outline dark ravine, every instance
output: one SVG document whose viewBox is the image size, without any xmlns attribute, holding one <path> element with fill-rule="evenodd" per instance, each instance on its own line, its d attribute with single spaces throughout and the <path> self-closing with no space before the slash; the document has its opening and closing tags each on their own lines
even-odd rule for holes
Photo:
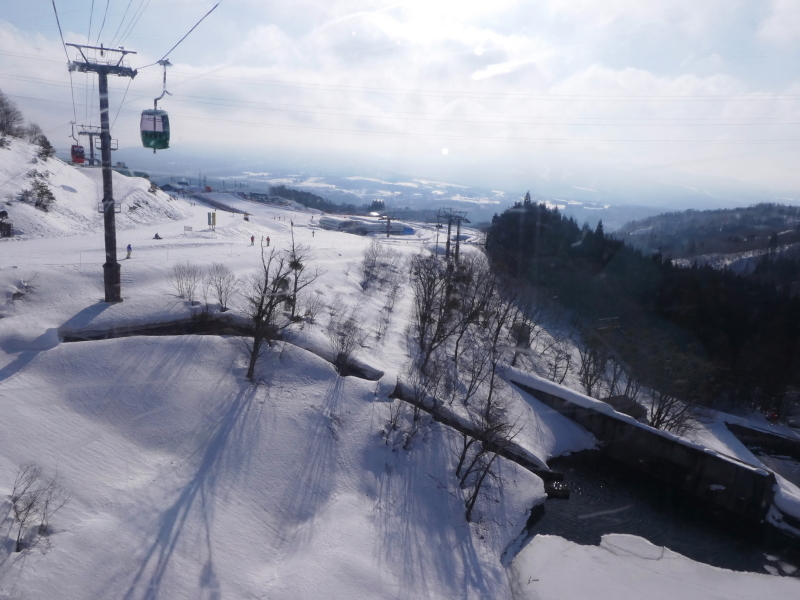
<svg viewBox="0 0 800 600">
<path fill-rule="evenodd" d="M 758 446 L 766 449 L 770 451 L 788 456 L 796 460 L 800 461 L 800 439 L 790 437 L 776 433 L 755 428 L 726 422 L 726 426 L 741 442 L 747 446 Z"/>
<path fill-rule="evenodd" d="M 636 535 L 702 563 L 733 570 L 766 573 L 768 567 L 788 576 L 792 566 L 798 568 L 790 574 L 800 578 L 800 543 L 776 529 L 743 519 L 731 519 L 730 513 L 660 481 L 631 469 L 595 450 L 588 450 L 551 460 L 550 466 L 562 472 L 571 491 L 570 500 L 549 500 L 544 504 L 533 507 L 526 528 L 528 538 L 538 535 L 557 535 L 579 544 L 598 545 L 603 534 L 616 533 Z M 781 562 L 789 566 L 787 570 L 780 566 Z"/>
<path fill-rule="evenodd" d="M 629 421 L 615 413 L 607 413 L 577 404 L 569 400 L 510 379 L 513 385 L 584 427 L 599 440 L 602 453 L 634 471 L 638 471 L 676 488 L 685 491 L 710 504 L 726 510 L 732 514 L 758 523 L 763 522 L 773 502 L 776 481 L 773 473 L 720 454 Z"/>
</svg>

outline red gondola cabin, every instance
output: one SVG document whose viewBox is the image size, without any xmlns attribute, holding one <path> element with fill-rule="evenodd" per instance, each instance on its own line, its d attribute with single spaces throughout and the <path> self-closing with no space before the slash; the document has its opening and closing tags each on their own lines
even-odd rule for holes
<svg viewBox="0 0 800 600">
<path fill-rule="evenodd" d="M 85 161 L 85 152 L 83 146 L 79 145 L 71 145 L 71 159 L 73 163 L 78 164 L 83 164 Z"/>
</svg>

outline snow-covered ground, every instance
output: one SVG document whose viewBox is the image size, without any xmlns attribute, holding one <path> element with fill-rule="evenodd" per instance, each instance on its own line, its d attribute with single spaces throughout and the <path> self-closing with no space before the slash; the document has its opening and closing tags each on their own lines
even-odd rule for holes
<svg viewBox="0 0 800 600">
<path fill-rule="evenodd" d="M 207 227 L 208 206 L 147 191 L 147 181 L 115 176 L 115 196 L 150 200 L 143 208 L 118 214 L 118 252 L 122 266 L 122 304 L 103 304 L 102 267 L 104 252 L 101 215 L 97 213 L 99 173 L 48 160 L 49 180 L 58 200 L 49 214 L 13 201 L 9 213 L 27 235 L 0 243 L 0 500 L 7 503 L 18 467 L 32 460 L 58 476 L 72 499 L 52 520 L 48 552 L 12 553 L 11 519 L 3 521 L 0 542 L 0 597 L 21 598 L 512 598 L 512 584 L 540 572 L 539 562 L 516 560 L 510 577 L 500 556 L 522 530 L 531 507 L 545 498 L 540 478 L 501 458 L 506 485 L 479 505 L 477 523 L 465 522 L 463 493 L 454 475 L 453 431 L 433 422 L 408 450 L 391 451 L 380 434 L 389 416 L 389 394 L 408 357 L 406 334 L 411 298 L 404 287 L 380 344 L 371 335 L 358 358 L 385 374 L 379 382 L 339 377 L 328 362 L 303 348 L 325 347 L 326 338 L 320 324 L 299 324 L 287 342 L 276 343 L 259 362 L 256 385 L 248 384 L 240 339 L 215 336 L 138 337 L 61 344 L 58 330 L 100 329 L 185 318 L 200 309 L 177 297 L 167 278 L 174 265 L 188 260 L 204 268 L 219 261 L 241 276 L 259 266 L 262 239 L 270 238 L 270 248 L 286 248 L 292 236 L 310 246 L 322 274 L 308 293 L 355 307 L 365 328 L 376 328 L 386 296 L 382 290 L 362 291 L 357 266 L 371 239 L 318 229 L 311 212 L 247 203 L 250 221 L 218 211 L 215 231 Z M 516 441 L 543 462 L 561 453 L 590 446 L 592 441 L 580 427 L 537 403 L 517 397 L 512 409 L 522 429 Z M 23 188 L 31 147 L 15 141 L 18 147 L 0 150 L 0 199 Z M 413 235 L 379 240 L 406 255 L 434 245 L 435 231 L 421 226 Z M 752 585 L 767 597 L 798 583 L 755 577 Z M 609 561 L 606 572 L 628 573 L 641 558 L 632 553 Z M 570 593 L 569 558 L 562 558 L 562 587 L 544 598 L 580 597 Z M 124 259 L 126 244 L 133 245 L 132 259 Z M 536 538 L 523 553 L 543 542 Z M 685 559 L 698 572 L 705 568 Z"/>
<path fill-rule="evenodd" d="M 583 546 L 555 536 L 537 536 L 517 555 L 509 570 L 516 600 L 582 599 L 601 600 L 639 600 L 645 598 L 652 600 L 740 600 L 756 598 L 782 600 L 796 597 L 800 588 L 796 579 L 773 577 L 772 575 L 734 572 L 698 563 L 668 549 L 654 545 L 639 537 L 620 534 L 604 535 L 599 546 Z M 774 568 L 776 573 L 785 568 L 776 562 Z"/>
</svg>

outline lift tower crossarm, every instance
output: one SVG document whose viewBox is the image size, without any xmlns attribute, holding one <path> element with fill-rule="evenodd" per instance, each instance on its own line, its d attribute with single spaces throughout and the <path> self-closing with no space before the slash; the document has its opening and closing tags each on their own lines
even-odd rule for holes
<svg viewBox="0 0 800 600">
<path fill-rule="evenodd" d="M 83 59 L 70 62 L 68 66 L 70 71 L 97 73 L 100 103 L 101 130 L 100 134 L 103 183 L 103 206 L 106 260 L 103 266 L 104 280 L 105 302 L 122 302 L 121 289 L 121 267 L 117 260 L 116 236 L 111 161 L 111 141 L 109 119 L 108 88 L 108 74 L 133 78 L 138 74 L 136 70 L 122 64 L 124 57 L 129 54 L 137 54 L 132 51 L 74 44 L 66 44 L 77 49 Z M 119 54 L 118 59 L 105 62 L 91 61 L 83 50 L 96 50 L 100 52 L 100 56 L 104 56 L 106 52 Z"/>
<path fill-rule="evenodd" d="M 80 52 L 82 60 L 76 60 L 69 63 L 69 70 L 81 72 L 95 72 L 99 73 L 101 69 L 108 74 L 116 75 L 122 77 L 129 77 L 133 78 L 137 75 L 138 71 L 122 64 L 123 59 L 129 54 L 135 54 L 137 52 L 120 49 L 105 48 L 101 45 L 100 47 L 83 45 L 71 44 L 65 44 L 75 48 Z M 84 50 L 96 50 L 100 51 L 101 56 L 107 52 L 119 53 L 119 58 L 114 62 L 113 60 L 103 63 L 98 63 L 87 58 Z"/>
</svg>

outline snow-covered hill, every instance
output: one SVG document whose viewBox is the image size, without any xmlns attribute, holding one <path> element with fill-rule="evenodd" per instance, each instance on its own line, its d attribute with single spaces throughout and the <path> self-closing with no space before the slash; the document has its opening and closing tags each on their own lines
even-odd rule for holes
<svg viewBox="0 0 800 600">
<path fill-rule="evenodd" d="M 409 358 L 408 329 L 413 301 L 407 282 L 399 288 L 393 309 L 386 311 L 387 290 L 362 290 L 358 266 L 372 238 L 321 229 L 309 213 L 247 202 L 250 218 L 218 212 L 216 229 L 206 227 L 208 206 L 167 200 L 159 195 L 143 209 L 118 214 L 120 249 L 131 242 L 134 256 L 122 262 L 122 303 L 102 303 L 103 235 L 96 210 L 96 183 L 82 170 L 49 160 L 50 180 L 77 191 L 60 190 L 54 207 L 74 206 L 73 212 L 30 212 L 43 224 L 35 237 L 0 244 L 0 504 L 5 512 L 19 467 L 32 461 L 57 474 L 72 500 L 52 518 L 47 543 L 28 553 L 13 553 L 13 518 L 0 510 L 0 598 L 242 599 L 507 598 L 537 577 L 541 562 L 519 561 L 509 574 L 502 554 L 523 529 L 532 506 L 545 500 L 544 485 L 539 477 L 509 461 L 497 459 L 504 483 L 479 501 L 473 523 L 465 521 L 465 494 L 455 473 L 458 432 L 428 419 L 407 448 L 387 446 L 383 431 L 401 402 L 387 398 Z M 189 261 L 203 269 L 220 262 L 241 278 L 261 265 L 260 240 L 270 238 L 270 249 L 286 249 L 293 239 L 310 247 L 312 263 L 322 274 L 307 291 L 328 307 L 336 305 L 356 310 L 359 323 L 369 334 L 358 357 L 384 374 L 378 382 L 338 375 L 319 350 L 330 343 L 326 328 L 329 308 L 321 308 L 316 322 L 299 322 L 287 338 L 267 349 L 259 362 L 255 385 L 243 378 L 246 366 L 241 339 L 222 336 L 141 337 L 65 343 L 58 332 L 95 330 L 188 318 L 202 309 L 177 296 L 168 279 L 174 266 Z M 520 429 L 516 441 L 539 461 L 592 446 L 592 438 L 573 421 L 517 394 L 507 410 Z M 404 257 L 436 247 L 436 229 L 417 225 L 413 234 L 378 240 Z M 622 556 L 610 567 L 602 554 L 574 570 L 576 582 L 597 568 L 622 578 L 639 556 Z M 764 575 L 748 574 L 752 587 L 776 597 L 789 586 Z M 16 174 L 29 165 L 29 148 L 20 144 L 12 148 Z M 119 178 L 119 190 L 147 194 L 146 182 Z M 12 218 L 24 223 L 27 208 L 12 201 Z M 669 577 L 676 570 L 672 560 L 661 562 L 658 577 Z M 697 568 L 684 586 L 701 586 L 706 574 Z M 559 574 L 571 558 L 555 556 Z M 12 181 L 2 189 L 21 189 L 25 181 Z M 230 300 L 234 312 L 244 304 L 238 295 Z M 411 427 L 412 411 L 405 411 L 405 425 Z M 388 317 L 381 339 L 374 334 Z M 574 597 L 557 591 L 546 598 Z"/>
<path fill-rule="evenodd" d="M 9 138 L 9 147 L 0 149 L 0 210 L 5 210 L 14 226 L 15 238 L 20 239 L 77 235 L 103 230 L 102 214 L 98 212 L 98 203 L 102 201 L 102 173 L 100 168 L 76 167 L 55 158 L 43 160 L 36 157 L 38 147 L 19 139 Z M 178 219 L 184 219 L 190 215 L 187 204 L 181 200 L 174 200 L 161 191 L 149 192 L 150 182 L 141 178 L 129 178 L 113 171 L 114 200 L 122 207 L 116 218 L 117 228 L 121 230 Z M 19 200 L 20 194 L 38 179 L 48 186 L 55 199 L 47 211 L 35 208 L 33 203 Z"/>
</svg>

